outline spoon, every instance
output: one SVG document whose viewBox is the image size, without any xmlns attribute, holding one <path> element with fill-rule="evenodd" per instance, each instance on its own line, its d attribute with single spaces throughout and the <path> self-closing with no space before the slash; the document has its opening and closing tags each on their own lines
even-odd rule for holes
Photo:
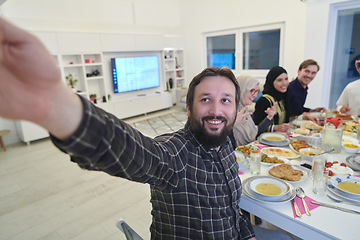
<svg viewBox="0 0 360 240">
<path fill-rule="evenodd" d="M 301 198 L 305 209 L 307 215 L 310 216 L 311 214 L 306 203 L 304 199 L 305 198 L 305 194 L 303 189 L 300 187 L 296 189 L 296 195 Z"/>
<path fill-rule="evenodd" d="M 323 152 L 318 154 L 318 155 L 322 155 L 326 153 L 330 153 L 330 152 L 334 151 L 334 147 L 333 149 L 326 151 Z"/>
</svg>

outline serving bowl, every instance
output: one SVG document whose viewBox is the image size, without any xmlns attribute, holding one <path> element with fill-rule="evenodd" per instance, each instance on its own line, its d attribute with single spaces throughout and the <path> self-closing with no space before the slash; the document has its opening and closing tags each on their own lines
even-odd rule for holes
<svg viewBox="0 0 360 240">
<path fill-rule="evenodd" d="M 282 199 L 285 195 L 289 193 L 290 189 L 289 185 L 285 182 L 281 180 L 276 179 L 269 177 L 262 177 L 260 178 L 256 178 L 249 181 L 249 187 L 254 194 L 258 197 L 262 199 L 267 199 L 272 201 Z M 275 186 L 279 187 L 275 189 L 279 190 L 280 189 L 281 191 L 276 193 L 271 191 L 270 191 L 274 184 Z"/>
<path fill-rule="evenodd" d="M 343 142 L 342 145 L 344 149 L 347 153 L 354 154 L 358 152 L 359 152 L 360 148 L 360 144 L 345 142 Z"/>
<path fill-rule="evenodd" d="M 322 151 L 317 149 L 311 148 L 302 148 L 304 149 L 300 149 L 299 152 L 302 159 L 308 161 L 312 162 L 312 161 L 315 157 L 319 156 L 320 153 L 322 153 Z M 313 155 L 309 155 L 309 153 L 311 154 L 315 154 Z"/>
</svg>

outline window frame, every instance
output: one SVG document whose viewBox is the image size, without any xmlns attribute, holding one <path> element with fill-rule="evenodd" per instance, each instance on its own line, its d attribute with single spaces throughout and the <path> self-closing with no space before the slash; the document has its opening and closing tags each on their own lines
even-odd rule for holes
<svg viewBox="0 0 360 240">
<path fill-rule="evenodd" d="M 224 35 L 235 34 L 235 69 L 232 70 L 235 75 L 248 74 L 253 76 L 259 79 L 265 79 L 267 74 L 270 69 L 260 69 L 262 70 L 254 69 L 243 69 L 243 34 L 248 32 L 263 31 L 273 30 L 280 29 L 279 58 L 279 65 L 283 67 L 284 53 L 284 40 L 285 22 L 278 22 L 280 23 L 275 23 L 260 25 L 243 27 L 229 30 L 222 30 L 204 33 L 203 32 L 204 52 L 204 68 L 207 67 L 207 37 L 221 36 Z"/>
</svg>

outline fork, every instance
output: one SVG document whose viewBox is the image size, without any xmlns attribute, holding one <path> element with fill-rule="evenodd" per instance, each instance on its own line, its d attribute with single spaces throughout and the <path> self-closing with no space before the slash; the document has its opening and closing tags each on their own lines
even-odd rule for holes
<svg viewBox="0 0 360 240">
<path fill-rule="evenodd" d="M 360 204 L 358 203 L 348 201 L 344 200 L 340 200 L 333 197 L 329 195 L 327 195 L 327 197 L 335 202 L 340 203 L 344 202 L 347 203 L 352 204 L 358 206 L 360 206 Z"/>
</svg>

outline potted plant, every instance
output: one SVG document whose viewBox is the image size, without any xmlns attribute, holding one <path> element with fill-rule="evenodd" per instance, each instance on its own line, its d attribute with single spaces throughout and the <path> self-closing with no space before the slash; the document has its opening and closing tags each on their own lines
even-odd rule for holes
<svg viewBox="0 0 360 240">
<path fill-rule="evenodd" d="M 66 76 L 66 78 L 68 86 L 74 90 L 75 90 L 76 82 L 77 84 L 78 80 L 74 78 L 72 74 L 68 74 L 70 75 Z"/>
<path fill-rule="evenodd" d="M 95 94 L 90 94 L 90 96 L 89 96 L 91 101 L 95 103 L 97 95 Z"/>
</svg>

